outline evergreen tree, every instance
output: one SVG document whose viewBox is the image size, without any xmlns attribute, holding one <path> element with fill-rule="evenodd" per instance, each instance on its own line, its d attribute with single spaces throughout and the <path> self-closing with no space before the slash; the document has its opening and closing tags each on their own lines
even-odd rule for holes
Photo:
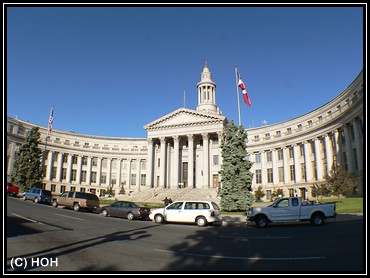
<svg viewBox="0 0 370 278">
<path fill-rule="evenodd" d="M 222 209 L 226 211 L 247 211 L 252 205 L 254 198 L 251 192 L 251 189 L 253 174 L 249 171 L 253 164 L 247 159 L 246 144 L 247 135 L 243 126 L 236 127 L 233 120 L 227 124 L 224 137 L 221 143 L 222 158 L 223 160 L 221 170 L 220 170 L 222 186 L 220 193 Z"/>
<path fill-rule="evenodd" d="M 33 127 L 29 132 L 25 141 L 19 150 L 17 154 L 17 158 L 14 163 L 14 167 L 12 173 L 12 179 L 13 183 L 21 187 L 25 190 L 34 187 L 42 187 L 42 179 L 41 158 L 42 152 L 40 148 L 38 147 L 41 142 L 40 135 L 38 127 Z"/>
</svg>

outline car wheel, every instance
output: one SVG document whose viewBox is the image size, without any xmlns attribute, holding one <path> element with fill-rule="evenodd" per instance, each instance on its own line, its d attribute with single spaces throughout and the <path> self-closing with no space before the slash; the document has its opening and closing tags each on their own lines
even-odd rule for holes
<svg viewBox="0 0 370 278">
<path fill-rule="evenodd" d="M 130 220 L 134 220 L 134 218 L 135 218 L 133 213 L 129 212 L 127 215 L 127 219 Z"/>
<path fill-rule="evenodd" d="M 263 215 L 259 215 L 261 216 L 257 216 L 255 220 L 255 222 L 257 226 L 257 227 L 262 228 L 266 227 L 268 222 L 267 217 Z"/>
<path fill-rule="evenodd" d="M 26 201 L 27 200 L 26 196 L 23 196 L 23 200 Z"/>
<path fill-rule="evenodd" d="M 58 204 L 56 200 L 55 199 L 52 203 L 53 207 L 57 208 L 58 206 Z"/>
<path fill-rule="evenodd" d="M 105 217 L 109 216 L 108 215 L 108 214 L 107 210 L 103 209 L 105 210 L 102 210 L 102 215 Z"/>
<path fill-rule="evenodd" d="M 73 208 L 77 213 L 80 209 L 80 205 L 77 203 L 76 202 L 73 206 Z"/>
<path fill-rule="evenodd" d="M 164 218 L 163 215 L 159 214 L 158 214 L 156 215 L 155 215 L 154 219 L 156 223 L 163 223 L 164 222 Z"/>
<path fill-rule="evenodd" d="M 39 203 L 39 199 L 37 198 L 35 198 L 34 201 L 35 203 Z"/>
<path fill-rule="evenodd" d="M 205 217 L 197 217 L 196 222 L 196 224 L 200 227 L 208 226 L 206 225 L 208 224 L 207 221 Z"/>
<path fill-rule="evenodd" d="M 312 225 L 318 226 L 322 225 L 324 222 L 324 218 L 322 214 L 323 213 L 314 213 L 312 216 L 310 221 Z"/>
</svg>

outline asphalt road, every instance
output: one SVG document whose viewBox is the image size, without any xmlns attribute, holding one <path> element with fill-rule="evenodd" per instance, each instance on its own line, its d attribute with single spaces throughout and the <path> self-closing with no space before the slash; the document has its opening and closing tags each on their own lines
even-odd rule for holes
<svg viewBox="0 0 370 278">
<path fill-rule="evenodd" d="M 365 266 L 366 255 L 364 245 L 366 241 L 363 230 L 363 221 L 331 222 L 319 227 L 308 224 L 272 226 L 265 229 L 260 229 L 254 226 L 220 226 L 198 227 L 194 225 L 172 224 L 157 224 L 153 222 L 106 217 L 99 214 L 81 212 L 34 203 L 11 197 L 6 197 L 6 264 L 4 264 L 4 273 L 14 273 L 14 271 L 24 271 L 32 273 L 59 272 L 84 273 L 88 272 L 109 273 L 235 273 L 325 273 L 350 273 L 359 274 L 366 273 Z"/>
</svg>

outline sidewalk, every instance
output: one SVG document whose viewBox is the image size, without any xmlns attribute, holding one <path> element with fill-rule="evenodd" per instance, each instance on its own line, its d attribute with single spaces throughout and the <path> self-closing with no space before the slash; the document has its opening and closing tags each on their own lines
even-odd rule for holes
<svg viewBox="0 0 370 278">
<path fill-rule="evenodd" d="M 222 214 L 222 219 L 223 221 L 222 226 L 232 226 L 243 225 L 247 225 L 246 216 L 246 215 L 239 214 L 241 215 L 235 214 Z M 363 212 L 359 212 L 359 213 L 339 213 L 335 219 L 332 218 L 326 219 L 326 222 L 348 221 L 359 220 L 363 220 Z M 251 225 L 256 225 L 253 223 L 251 223 Z"/>
</svg>

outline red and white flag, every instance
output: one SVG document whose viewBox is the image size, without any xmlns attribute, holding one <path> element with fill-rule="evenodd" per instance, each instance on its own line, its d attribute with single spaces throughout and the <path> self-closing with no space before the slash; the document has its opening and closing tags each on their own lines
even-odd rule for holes
<svg viewBox="0 0 370 278">
<path fill-rule="evenodd" d="M 249 106 L 251 106 L 251 102 L 248 95 L 245 85 L 241 78 L 239 72 L 238 74 L 238 85 L 241 89 L 243 94 L 244 102 Z"/>
<path fill-rule="evenodd" d="M 52 106 L 51 112 L 49 117 L 48 126 L 48 136 L 50 136 L 52 131 L 53 119 L 53 108 Z"/>
</svg>

